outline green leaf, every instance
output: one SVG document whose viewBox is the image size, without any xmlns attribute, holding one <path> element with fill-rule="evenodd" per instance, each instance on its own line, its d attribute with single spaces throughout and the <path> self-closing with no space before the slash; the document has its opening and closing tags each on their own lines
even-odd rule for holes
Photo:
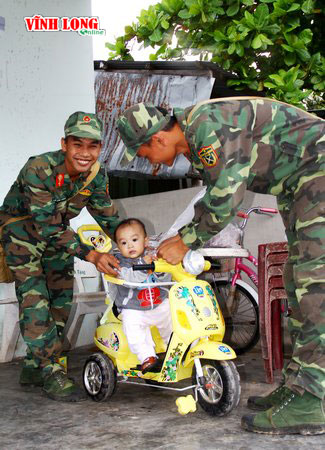
<svg viewBox="0 0 325 450">
<path fill-rule="evenodd" d="M 230 55 L 234 53 L 236 49 L 236 47 L 235 43 L 231 43 L 229 47 L 228 48 L 228 54 L 230 54 Z"/>
<path fill-rule="evenodd" d="M 287 11 L 288 13 L 291 12 L 295 11 L 299 9 L 300 9 L 300 4 L 296 3 L 293 3 L 289 9 Z"/>
<path fill-rule="evenodd" d="M 265 24 L 269 15 L 269 9 L 267 5 L 266 4 L 262 4 L 257 7 L 255 12 L 254 15 L 256 25 L 258 29 L 261 29 Z"/>
<path fill-rule="evenodd" d="M 219 30 L 215 30 L 213 34 L 214 39 L 218 42 L 218 41 L 222 41 L 226 39 L 226 36 L 220 31 Z"/>
<path fill-rule="evenodd" d="M 260 35 L 256 35 L 253 40 L 252 43 L 252 48 L 256 49 L 260 48 L 263 44 L 261 40 Z"/>
<path fill-rule="evenodd" d="M 167 20 L 163 19 L 161 22 L 161 25 L 163 29 L 167 30 L 169 27 L 169 22 Z"/>
<path fill-rule="evenodd" d="M 153 33 L 149 36 L 150 41 L 155 42 L 159 42 L 162 38 L 163 35 L 162 34 L 161 30 L 157 29 L 155 29 Z"/>
<path fill-rule="evenodd" d="M 254 16 L 246 10 L 244 13 L 245 18 L 248 25 L 253 29 L 255 29 L 255 23 Z"/>
<path fill-rule="evenodd" d="M 179 10 L 178 16 L 183 19 L 188 19 L 192 17 L 194 15 L 192 14 L 188 11 L 189 10 L 184 9 L 180 11 Z"/>
<path fill-rule="evenodd" d="M 259 35 L 262 42 L 263 43 L 269 45 L 273 45 L 273 40 L 272 42 L 269 38 L 268 40 L 268 37 L 263 34 L 261 34 Z"/>
<path fill-rule="evenodd" d="M 291 66 L 296 63 L 296 56 L 295 52 L 291 53 L 286 53 L 284 56 L 284 61 L 287 66 Z"/>
<path fill-rule="evenodd" d="M 237 2 L 228 7 L 227 11 L 226 9 L 226 14 L 231 17 L 237 14 L 239 10 L 239 2 Z"/>
<path fill-rule="evenodd" d="M 275 88 L 278 87 L 274 84 L 270 82 L 266 82 L 268 81 L 264 82 L 264 86 L 268 88 Z"/>
<path fill-rule="evenodd" d="M 300 33 L 299 34 L 299 39 L 306 44 L 310 43 L 312 41 L 313 35 L 312 31 L 309 29 L 305 29 Z"/>
<path fill-rule="evenodd" d="M 158 60 L 157 59 L 157 55 L 155 54 L 150 54 L 149 56 L 149 60 L 152 61 Z"/>
<path fill-rule="evenodd" d="M 278 86 L 284 86 L 285 84 L 283 79 L 280 75 L 276 74 L 273 74 L 269 75 L 269 78 L 273 80 Z"/>
<path fill-rule="evenodd" d="M 281 44 L 281 47 L 285 49 L 286 51 L 294 53 L 295 49 L 294 51 L 294 48 L 286 44 Z"/>
<path fill-rule="evenodd" d="M 314 0 L 307 0 L 302 4 L 301 8 L 303 12 L 307 14 L 311 14 L 313 12 L 314 6 Z"/>
<path fill-rule="evenodd" d="M 310 56 L 309 52 L 305 49 L 297 49 L 296 52 L 301 60 L 304 62 L 306 62 L 310 60 Z"/>
<path fill-rule="evenodd" d="M 236 54 L 241 57 L 245 56 L 244 55 L 244 48 L 238 41 L 235 45 L 236 49 Z"/>
<path fill-rule="evenodd" d="M 108 42 L 106 42 L 105 44 L 105 48 L 106 47 L 110 50 L 114 51 L 116 50 L 116 46 L 115 45 Z"/>
</svg>

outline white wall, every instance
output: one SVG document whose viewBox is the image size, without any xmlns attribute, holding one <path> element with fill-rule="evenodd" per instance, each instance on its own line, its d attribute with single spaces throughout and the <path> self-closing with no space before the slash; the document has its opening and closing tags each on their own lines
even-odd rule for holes
<svg viewBox="0 0 325 450">
<path fill-rule="evenodd" d="M 72 112 L 78 110 L 95 111 L 95 105 L 93 81 L 94 77 L 93 72 L 92 41 L 91 37 L 81 36 L 75 32 L 27 32 L 23 17 L 39 14 L 43 16 L 91 16 L 91 0 L 54 0 L 50 1 L 38 0 L 0 0 L 0 15 L 5 18 L 5 31 L 0 31 L 0 151 L 1 159 L 0 204 L 19 171 L 29 156 L 58 149 L 65 121 Z"/>
<path fill-rule="evenodd" d="M 38 0 L 0 0 L 0 16 L 5 17 L 5 30 L 0 32 L 0 163 L 1 170 L 0 185 L 0 204 L 24 164 L 29 156 L 60 148 L 60 140 L 63 134 L 64 124 L 68 116 L 76 110 L 95 112 L 93 59 L 91 38 L 79 35 L 75 32 L 27 32 L 23 18 L 37 14 L 44 16 L 91 16 L 91 0 L 54 0 L 50 1 Z M 25 353 L 21 340 L 17 347 L 16 357 Z M 6 297 L 6 288 L 0 284 L 0 299 Z M 2 327 L 3 306 L 0 306 L 0 335 Z"/>
</svg>

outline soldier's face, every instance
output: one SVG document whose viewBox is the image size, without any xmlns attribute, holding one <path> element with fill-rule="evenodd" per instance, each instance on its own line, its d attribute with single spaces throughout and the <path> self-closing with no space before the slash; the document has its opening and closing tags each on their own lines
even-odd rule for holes
<svg viewBox="0 0 325 450">
<path fill-rule="evenodd" d="M 73 136 L 69 136 L 66 140 L 62 138 L 61 141 L 62 151 L 65 152 L 65 163 L 68 173 L 72 178 L 77 176 L 82 173 L 89 171 L 91 167 L 97 160 L 99 156 L 101 148 L 101 142 L 87 138 L 81 138 Z"/>
<path fill-rule="evenodd" d="M 141 145 L 137 152 L 137 156 L 148 159 L 152 165 L 161 163 L 168 166 L 172 166 L 174 162 L 177 155 L 176 143 L 171 139 L 168 132 L 163 132 L 161 131 L 152 137 L 150 143 Z"/>
<path fill-rule="evenodd" d="M 179 154 L 189 154 L 189 147 L 185 138 L 185 136 L 178 124 L 175 124 L 171 130 L 165 131 L 160 131 L 152 136 L 150 143 L 141 145 L 137 152 L 137 156 L 146 158 L 153 164 L 157 164 L 161 163 L 171 167 Z"/>
</svg>

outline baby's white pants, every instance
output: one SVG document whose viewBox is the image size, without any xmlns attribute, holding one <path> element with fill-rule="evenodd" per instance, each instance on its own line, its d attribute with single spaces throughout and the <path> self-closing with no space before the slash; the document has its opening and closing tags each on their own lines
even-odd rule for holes
<svg viewBox="0 0 325 450">
<path fill-rule="evenodd" d="M 142 311 L 130 309 L 123 309 L 121 313 L 123 324 L 123 330 L 127 338 L 130 349 L 132 353 L 136 354 L 141 363 L 147 358 L 151 356 L 156 356 L 155 349 L 155 345 L 151 335 L 150 327 L 155 325 L 158 329 L 161 336 L 167 346 L 172 330 L 172 324 L 168 299 L 165 299 L 156 309 Z"/>
</svg>

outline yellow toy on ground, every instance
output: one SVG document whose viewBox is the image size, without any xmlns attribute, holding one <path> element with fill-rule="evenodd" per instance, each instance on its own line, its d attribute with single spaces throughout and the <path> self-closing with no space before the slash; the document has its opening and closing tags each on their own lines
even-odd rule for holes
<svg viewBox="0 0 325 450">
<path fill-rule="evenodd" d="M 179 397 L 176 402 L 181 415 L 196 411 L 196 401 L 209 415 L 220 416 L 227 414 L 238 405 L 240 397 L 240 379 L 235 365 L 232 360 L 236 358 L 236 354 L 231 347 L 222 342 L 225 331 L 225 323 L 218 302 L 212 289 L 208 282 L 196 279 L 196 276 L 185 271 L 182 264 L 172 265 L 163 260 L 158 260 L 151 264 L 134 266 L 134 270 L 153 270 L 159 272 L 171 273 L 173 282 L 165 282 L 160 284 L 170 285 L 169 300 L 173 326 L 173 331 L 166 349 L 156 327 L 152 327 L 152 334 L 161 364 L 152 371 L 142 374 L 140 362 L 130 350 L 122 326 L 118 311 L 107 295 L 106 302 L 108 306 L 95 333 L 94 342 L 100 351 L 91 355 L 85 363 L 83 374 L 84 387 L 91 398 L 96 401 L 108 400 L 116 390 L 117 382 L 139 384 L 144 380 L 148 386 L 180 392 L 192 390 L 194 396 Z M 102 241 L 98 251 L 106 251 L 110 247 L 107 242 L 102 242 L 103 235 L 107 239 L 99 227 L 91 226 L 91 231 L 98 230 L 100 237 L 92 235 L 85 237 L 87 226 L 83 226 L 78 232 L 82 240 L 87 244 Z M 159 286 L 159 283 L 131 283 L 105 274 L 103 278 L 106 292 L 109 292 L 109 283 L 113 283 L 142 288 L 146 287 Z M 180 388 L 176 383 L 187 378 L 191 385 Z M 211 266 L 210 262 L 203 260 L 202 270 L 209 270 Z M 229 249 L 229 256 L 238 256 L 238 250 Z M 210 251 L 215 257 L 217 248 Z M 209 249 L 204 249 L 204 254 L 209 255 Z"/>
</svg>

